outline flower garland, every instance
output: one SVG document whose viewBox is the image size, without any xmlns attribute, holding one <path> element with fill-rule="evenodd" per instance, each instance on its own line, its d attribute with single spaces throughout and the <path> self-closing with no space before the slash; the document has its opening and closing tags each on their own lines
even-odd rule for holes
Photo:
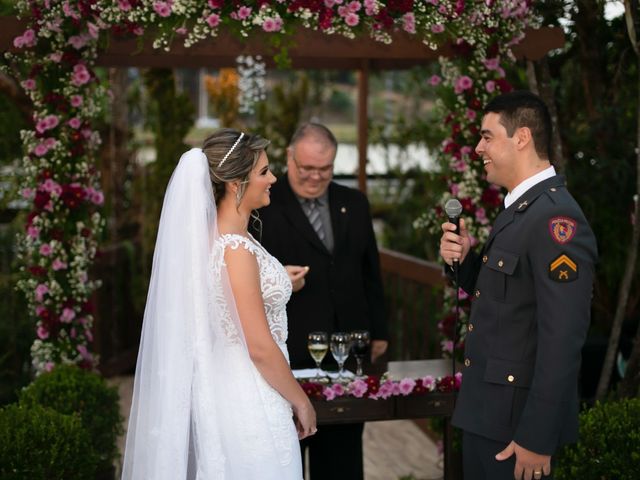
<svg viewBox="0 0 640 480">
<path fill-rule="evenodd" d="M 491 211 L 499 201 L 499 193 L 484 186 L 472 163 L 476 158 L 470 146 L 475 142 L 477 115 L 490 92 L 508 89 L 502 66 L 513 60 L 509 48 L 520 40 L 523 28 L 530 24 L 529 0 L 480 1 L 450 0 L 353 0 L 24 0 L 18 0 L 16 7 L 29 26 L 13 41 L 18 53 L 6 55 L 8 62 L 34 104 L 33 129 L 21 132 L 25 147 L 22 195 L 31 202 L 31 210 L 19 248 L 24 276 L 18 285 L 27 299 L 29 310 L 36 323 L 37 337 L 32 350 L 36 372 L 46 371 L 58 363 L 75 363 L 92 369 L 98 360 L 89 351 L 93 318 L 89 297 L 100 283 L 87 275 L 97 251 L 97 240 L 105 222 L 98 209 L 104 201 L 94 163 L 101 137 L 91 127 L 109 99 L 94 70 L 100 33 L 141 36 L 151 26 L 155 36 L 154 46 L 168 50 L 175 38 L 188 47 L 205 38 L 215 37 L 223 27 L 245 38 L 256 31 L 268 32 L 275 45 L 301 27 L 354 38 L 364 34 L 382 42 L 390 42 L 394 30 L 416 35 L 433 49 L 449 43 L 455 51 L 455 60 L 441 59 L 442 76 L 429 80 L 453 101 L 439 103 L 451 133 L 443 145 L 441 158 L 446 172 L 452 171 L 446 196 L 458 195 L 467 213 L 479 220 L 471 231 L 478 240 L 486 239 Z M 437 217 L 419 219 L 415 225 L 435 228 Z"/>
<path fill-rule="evenodd" d="M 367 376 L 361 379 L 356 379 L 344 385 L 340 383 L 334 383 L 327 385 L 310 381 L 302 382 L 301 385 L 306 394 L 311 398 L 329 401 L 342 397 L 366 398 L 374 400 L 385 399 L 395 396 L 423 395 L 433 392 L 448 392 L 459 389 L 461 383 L 462 375 L 458 372 L 455 377 L 449 376 L 438 377 L 428 376 L 415 379 L 406 377 L 396 382 L 384 376 Z"/>
</svg>

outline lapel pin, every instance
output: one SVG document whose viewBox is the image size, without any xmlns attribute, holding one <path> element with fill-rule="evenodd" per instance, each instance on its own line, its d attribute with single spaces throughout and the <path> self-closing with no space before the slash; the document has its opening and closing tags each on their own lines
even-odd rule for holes
<svg viewBox="0 0 640 480">
<path fill-rule="evenodd" d="M 346 209 L 345 207 L 341 207 L 340 211 L 342 212 L 340 213 L 346 213 Z"/>
<path fill-rule="evenodd" d="M 525 202 L 520 203 L 518 207 L 519 210 L 522 209 L 528 205 L 527 201 L 523 201 Z"/>
</svg>

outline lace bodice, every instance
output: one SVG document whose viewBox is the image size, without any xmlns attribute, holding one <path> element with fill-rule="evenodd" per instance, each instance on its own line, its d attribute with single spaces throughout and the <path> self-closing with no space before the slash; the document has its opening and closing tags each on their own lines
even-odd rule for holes
<svg viewBox="0 0 640 480">
<path fill-rule="evenodd" d="M 241 341 L 235 323 L 231 317 L 222 289 L 223 281 L 222 275 L 225 267 L 224 252 L 227 247 L 233 249 L 244 248 L 256 257 L 259 269 L 261 290 L 267 319 L 272 336 L 281 348 L 285 347 L 288 333 L 286 306 L 292 292 L 292 286 L 286 271 L 280 262 L 271 255 L 259 244 L 252 238 L 234 234 L 223 234 L 216 241 L 212 250 L 211 261 L 214 283 L 214 296 L 216 307 L 223 309 L 220 313 L 221 325 L 224 335 L 232 344 Z"/>
</svg>

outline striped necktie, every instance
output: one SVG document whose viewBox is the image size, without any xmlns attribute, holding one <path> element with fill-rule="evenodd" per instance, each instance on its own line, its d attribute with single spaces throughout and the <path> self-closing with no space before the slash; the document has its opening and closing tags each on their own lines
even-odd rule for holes
<svg viewBox="0 0 640 480">
<path fill-rule="evenodd" d="M 317 200 L 315 199 L 308 199 L 305 201 L 306 209 L 306 213 L 310 223 L 320 240 L 324 242 L 325 238 L 325 233 L 323 227 Z"/>
</svg>

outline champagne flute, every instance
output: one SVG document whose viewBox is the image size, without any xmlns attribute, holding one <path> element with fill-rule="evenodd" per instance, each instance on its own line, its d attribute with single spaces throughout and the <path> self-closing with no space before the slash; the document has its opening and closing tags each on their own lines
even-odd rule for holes
<svg viewBox="0 0 640 480">
<path fill-rule="evenodd" d="M 352 352 L 356 359 L 357 364 L 356 373 L 357 378 L 363 376 L 362 364 L 363 366 L 363 361 L 369 351 L 370 343 L 370 335 L 368 331 L 360 330 L 351 333 L 352 343 Z"/>
<path fill-rule="evenodd" d="M 327 332 L 317 331 L 308 334 L 308 348 L 309 352 L 316 364 L 317 369 L 315 379 L 316 381 L 320 381 L 320 365 L 328 350 L 328 336 Z"/>
<path fill-rule="evenodd" d="M 331 334 L 330 348 L 333 356 L 339 367 L 338 378 L 339 383 L 343 381 L 343 370 L 344 364 L 349 355 L 349 352 L 351 344 L 351 336 L 349 333 L 341 332 L 336 332 Z"/>
</svg>

